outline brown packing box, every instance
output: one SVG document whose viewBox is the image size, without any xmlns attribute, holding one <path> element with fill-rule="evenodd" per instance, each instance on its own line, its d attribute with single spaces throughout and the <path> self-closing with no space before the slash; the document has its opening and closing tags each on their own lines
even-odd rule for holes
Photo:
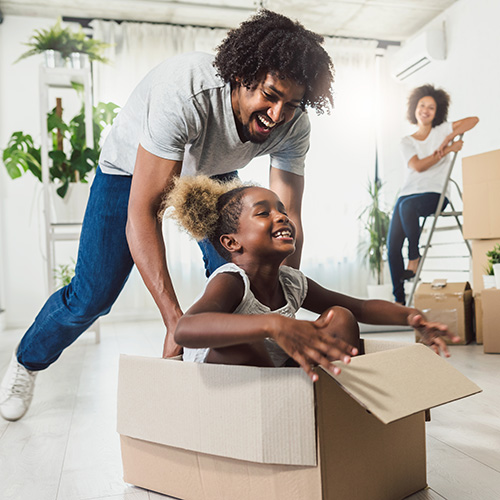
<svg viewBox="0 0 500 500">
<path fill-rule="evenodd" d="M 483 344 L 483 313 L 482 298 L 481 293 L 474 294 L 474 308 L 475 324 L 475 328 L 476 344 Z"/>
<path fill-rule="evenodd" d="M 485 353 L 500 353 L 500 290 L 491 288 L 492 289 L 486 289 L 481 293 L 483 310 L 483 345 Z"/>
<path fill-rule="evenodd" d="M 486 272 L 485 269 L 488 263 L 488 259 L 486 253 L 494 248 L 498 244 L 500 244 L 500 238 L 495 239 L 471 240 L 472 256 L 472 288 L 475 294 L 480 292 L 484 289 L 483 276 Z"/>
<path fill-rule="evenodd" d="M 399 500 L 426 487 L 426 467 L 424 414 L 426 409 L 479 392 L 479 388 L 431 350 L 418 344 L 397 347 L 391 342 L 364 341 L 367 354 L 354 358 L 338 377 L 318 368 L 319 380 L 314 385 L 300 368 L 265 368 L 189 363 L 180 361 L 121 355 L 118 390 L 118 429 L 121 439 L 124 480 L 135 485 L 186 500 Z"/>
<path fill-rule="evenodd" d="M 463 234 L 466 239 L 483 239 L 500 238 L 500 202 L 500 156 L 500 149 L 464 158 L 462 162 L 463 182 Z"/>
<path fill-rule="evenodd" d="M 473 340 L 472 316 L 472 291 L 468 282 L 454 283 L 446 283 L 446 280 L 436 280 L 432 283 L 421 283 L 416 290 L 414 302 L 415 307 L 424 313 L 429 321 L 438 321 L 446 324 L 451 332 L 459 336 L 461 340 L 457 343 L 463 345 Z M 445 283 L 445 286 L 436 286 L 436 283 Z M 417 340 L 419 340 L 418 332 L 416 333 Z"/>
</svg>

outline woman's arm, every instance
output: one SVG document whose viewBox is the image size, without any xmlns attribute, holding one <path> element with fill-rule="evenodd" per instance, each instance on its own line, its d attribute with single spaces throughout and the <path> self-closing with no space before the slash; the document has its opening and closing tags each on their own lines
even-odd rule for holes
<svg viewBox="0 0 500 500">
<path fill-rule="evenodd" d="M 339 374 L 339 369 L 331 365 L 331 361 L 339 359 L 346 363 L 350 361 L 350 355 L 357 355 L 357 350 L 343 341 L 331 335 L 329 325 L 333 318 L 333 314 L 327 314 L 315 321 L 303 321 L 285 317 L 275 313 L 255 315 L 231 314 L 243 298 L 244 288 L 240 275 L 232 273 L 221 273 L 210 281 L 203 295 L 179 320 L 175 333 L 175 341 L 180 345 L 193 348 L 209 347 L 218 348 L 261 341 L 268 337 L 272 338 L 306 371 L 313 381 L 318 377 L 311 369 L 311 364 L 318 364 Z"/>
<path fill-rule="evenodd" d="M 441 349 L 447 357 L 449 355 L 446 345 L 442 337 L 447 337 L 457 343 L 460 338 L 451 333 L 446 325 L 439 323 L 428 322 L 422 312 L 417 309 L 382 300 L 364 300 L 355 298 L 325 289 L 317 283 L 308 278 L 308 293 L 302 307 L 319 314 L 333 305 L 349 309 L 358 322 L 377 325 L 398 325 L 411 326 L 419 331 L 425 344 L 431 346 L 438 354 Z"/>
<path fill-rule="evenodd" d="M 469 117 L 453 122 L 452 125 L 452 132 L 444 140 L 437 150 L 427 157 L 420 159 L 415 155 L 408 161 L 408 166 L 419 172 L 425 171 L 436 164 L 445 156 L 451 152 L 457 152 L 461 150 L 463 146 L 463 141 L 461 140 L 451 142 L 457 137 L 476 126 L 479 121 L 478 117 Z"/>
<path fill-rule="evenodd" d="M 444 140 L 440 146 L 437 150 L 438 155 L 440 155 L 440 158 L 446 155 L 446 149 L 454 139 L 456 137 L 461 135 L 475 127 L 479 121 L 479 117 L 469 117 L 456 121 L 452 123 L 452 132 Z"/>
<path fill-rule="evenodd" d="M 453 141 L 451 144 L 446 143 L 446 145 L 441 150 L 441 147 L 433 153 L 425 158 L 419 159 L 417 155 L 415 155 L 409 160 L 408 165 L 411 169 L 412 168 L 418 172 L 423 172 L 427 170 L 436 164 L 446 155 L 451 152 L 457 152 L 461 150 L 463 145 L 463 140 Z"/>
<path fill-rule="evenodd" d="M 445 151 L 446 148 L 450 143 L 456 137 L 463 134 L 473 128 L 478 124 L 479 120 L 478 116 L 470 116 L 467 118 L 463 118 L 452 123 L 452 130 L 451 134 L 447 135 L 441 145 L 437 150 L 438 154 L 441 154 L 441 158 L 446 154 Z"/>
</svg>

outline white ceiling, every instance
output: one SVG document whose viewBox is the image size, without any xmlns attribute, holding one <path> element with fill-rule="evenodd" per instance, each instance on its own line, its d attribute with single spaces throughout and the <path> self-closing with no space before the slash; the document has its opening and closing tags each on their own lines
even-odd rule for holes
<svg viewBox="0 0 500 500">
<path fill-rule="evenodd" d="M 366 38 L 394 41 L 403 41 L 415 33 L 426 24 L 458 0 L 0 0 L 0 9 L 4 15 L 25 15 L 49 17 L 62 16 L 84 18 L 95 18 L 187 24 L 228 28 L 237 26 L 240 22 L 250 16 L 260 6 L 282 13 L 301 22 L 308 28 L 324 35 Z"/>
</svg>

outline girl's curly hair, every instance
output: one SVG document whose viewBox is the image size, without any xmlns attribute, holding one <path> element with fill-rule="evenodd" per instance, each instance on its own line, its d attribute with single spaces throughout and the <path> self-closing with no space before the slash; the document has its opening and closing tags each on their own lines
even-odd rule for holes
<svg viewBox="0 0 500 500">
<path fill-rule="evenodd" d="M 227 182 L 221 182 L 205 176 L 187 176 L 176 179 L 172 188 L 164 198 L 159 216 L 162 217 L 165 212 L 168 217 L 175 219 L 178 224 L 194 238 L 198 241 L 207 238 L 222 257 L 229 261 L 231 260 L 231 254 L 222 246 L 219 236 L 236 232 L 239 226 L 239 219 L 242 209 L 242 198 L 245 190 L 254 186 L 250 184 L 243 184 L 238 180 Z M 169 207 L 174 207 L 174 211 L 165 211 Z"/>
<path fill-rule="evenodd" d="M 436 104 L 436 113 L 431 126 L 434 127 L 441 124 L 447 120 L 449 105 L 451 100 L 449 94 L 442 89 L 436 89 L 433 85 L 427 84 L 414 89 L 410 94 L 408 99 L 407 116 L 410 123 L 417 124 L 417 120 L 415 116 L 415 112 L 419 101 L 424 97 L 429 96 L 435 100 Z"/>
<path fill-rule="evenodd" d="M 235 29 L 231 30 L 227 36 L 217 48 L 217 53 L 214 64 L 221 78 L 235 86 L 239 82 L 248 88 L 255 86 L 267 73 L 275 73 L 284 78 L 288 78 L 305 87 L 305 94 L 301 103 L 302 110 L 307 106 L 314 108 L 319 115 L 325 110 L 329 110 L 333 104 L 332 89 L 334 70 L 331 58 L 321 45 L 324 40 L 322 36 L 306 29 L 300 24 L 280 14 L 263 9 Z"/>
</svg>

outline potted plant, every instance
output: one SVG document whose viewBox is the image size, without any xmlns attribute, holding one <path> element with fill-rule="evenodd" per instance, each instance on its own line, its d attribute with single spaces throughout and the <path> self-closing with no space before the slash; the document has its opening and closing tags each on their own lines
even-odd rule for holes
<svg viewBox="0 0 500 500">
<path fill-rule="evenodd" d="M 49 152 L 52 164 L 49 170 L 51 181 L 56 183 L 57 187 L 56 192 L 62 199 L 66 196 L 70 183 L 78 182 L 87 183 L 89 174 L 97 168 L 100 151 L 100 140 L 103 128 L 112 122 L 117 113 L 118 106 L 112 102 L 106 103 L 99 102 L 93 109 L 93 118 L 94 148 L 89 148 L 86 143 L 85 134 L 85 119 L 83 105 L 79 113 L 66 123 L 58 114 L 55 107 L 47 116 L 48 130 L 52 137 L 52 148 Z M 10 177 L 15 180 L 29 171 L 42 182 L 41 153 L 41 148 L 36 146 L 31 135 L 18 130 L 12 134 L 2 155 L 4 164 Z M 57 135 L 62 135 L 62 139 L 66 142 L 66 148 L 60 147 L 61 142 Z"/>
<path fill-rule="evenodd" d="M 54 278 L 56 285 L 56 289 L 58 289 L 68 285 L 71 281 L 75 274 L 75 262 L 72 258 L 70 264 L 62 264 L 57 267 L 54 271 Z"/>
<path fill-rule="evenodd" d="M 380 296 L 385 297 L 390 296 L 390 286 L 383 283 L 384 262 L 386 261 L 387 249 L 387 238 L 390 220 L 390 213 L 382 208 L 380 200 L 380 192 L 382 185 L 381 180 L 377 179 L 373 182 L 369 181 L 367 189 L 370 201 L 359 217 L 368 233 L 369 240 L 362 245 L 363 253 L 363 257 L 368 264 L 371 274 L 376 278 L 377 288 L 368 287 L 369 296 Z"/>
<path fill-rule="evenodd" d="M 101 41 L 87 38 L 81 27 L 77 32 L 73 32 L 69 27 L 62 27 L 62 19 L 59 17 L 54 25 L 47 29 L 36 30 L 30 39 L 26 44 L 30 49 L 24 53 L 15 61 L 16 63 L 28 57 L 39 54 L 45 54 L 45 62 L 48 67 L 60 67 L 65 65 L 67 61 L 72 60 L 73 54 L 86 54 L 91 61 L 98 61 L 107 63 L 108 61 L 102 54 L 103 50 L 110 45 Z M 82 67 L 81 62 L 77 65 L 73 64 L 73 67 Z"/>
<path fill-rule="evenodd" d="M 484 288 L 500 288 L 500 244 L 496 244 L 490 251 L 486 252 L 486 254 L 488 261 L 487 265 L 485 269 L 486 275 L 483 275 Z"/>
</svg>

